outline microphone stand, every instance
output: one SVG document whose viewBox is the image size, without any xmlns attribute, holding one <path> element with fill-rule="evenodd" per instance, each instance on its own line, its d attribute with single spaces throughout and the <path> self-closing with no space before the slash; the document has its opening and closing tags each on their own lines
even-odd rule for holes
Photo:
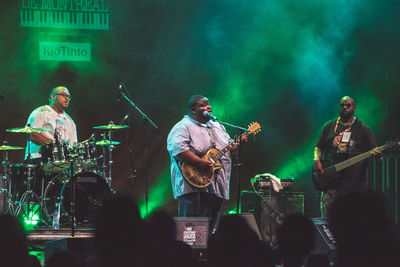
<svg viewBox="0 0 400 267">
<path fill-rule="evenodd" d="M 136 106 L 134 102 L 121 90 L 120 89 L 120 93 L 123 98 L 126 99 L 131 106 L 136 109 L 141 116 L 143 120 L 144 126 L 145 139 L 144 148 L 144 172 L 145 192 L 145 197 L 146 213 L 146 217 L 148 214 L 148 180 L 147 176 L 148 156 L 148 143 L 147 128 L 147 124 L 150 123 L 155 129 L 159 129 L 158 128 L 150 118 Z"/>
<path fill-rule="evenodd" d="M 128 178 L 128 180 L 132 185 L 136 179 L 136 173 L 137 173 L 134 162 L 134 157 L 133 150 L 130 143 L 129 136 L 130 127 L 127 128 L 126 138 L 128 150 L 128 154 L 131 167 L 132 171 L 132 173 Z M 123 124 L 126 119 L 127 121 L 127 125 L 130 126 L 130 110 L 125 116 L 120 123 L 121 126 Z"/>
<path fill-rule="evenodd" d="M 239 214 L 240 202 L 240 191 L 241 187 L 240 178 L 240 174 L 241 166 L 244 165 L 240 162 L 240 158 L 241 144 L 242 143 L 241 136 L 242 136 L 244 132 L 249 132 L 249 130 L 242 127 L 227 123 L 216 120 L 213 120 L 218 122 L 223 125 L 233 128 L 239 131 L 240 135 L 239 134 L 239 139 L 238 148 L 235 155 L 235 160 L 236 164 L 232 165 L 236 167 L 236 188 L 237 192 L 236 197 L 237 197 L 236 208 L 236 213 Z"/>
</svg>

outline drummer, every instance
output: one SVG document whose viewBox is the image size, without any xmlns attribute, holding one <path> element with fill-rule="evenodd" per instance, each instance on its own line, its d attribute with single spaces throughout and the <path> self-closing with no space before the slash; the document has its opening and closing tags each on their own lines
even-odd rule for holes
<svg viewBox="0 0 400 267">
<path fill-rule="evenodd" d="M 65 111 L 69 104 L 71 97 L 68 89 L 63 86 L 57 86 L 51 90 L 49 97 L 49 105 L 40 106 L 33 111 L 30 115 L 27 122 L 31 127 L 48 129 L 51 131 L 45 131 L 38 133 L 31 133 L 31 141 L 28 141 L 27 147 L 25 153 L 25 159 L 28 159 L 29 150 L 28 148 L 30 144 L 30 158 L 32 159 L 32 163 L 40 163 L 40 146 L 45 143 L 54 141 L 56 137 L 61 141 L 65 141 L 72 145 L 77 142 L 77 135 L 76 126 L 73 120 Z"/>
</svg>

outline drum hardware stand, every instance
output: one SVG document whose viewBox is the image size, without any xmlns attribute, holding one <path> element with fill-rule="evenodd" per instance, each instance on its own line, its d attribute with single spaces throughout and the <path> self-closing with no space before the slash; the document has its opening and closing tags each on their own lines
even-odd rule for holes
<svg viewBox="0 0 400 267">
<path fill-rule="evenodd" d="M 129 96 L 129 93 L 124 85 L 121 81 L 119 89 L 120 93 L 120 95 L 135 109 L 136 109 L 141 116 L 143 120 L 144 132 L 144 175 L 145 193 L 146 215 L 147 217 L 148 213 L 148 179 L 147 175 L 148 169 L 148 139 L 147 128 L 148 123 L 152 125 L 157 131 L 159 129 L 158 128 L 150 118 L 142 111 L 141 111 L 131 99 L 131 98 L 126 95 L 122 89 L 123 87 Z"/>
<path fill-rule="evenodd" d="M 70 177 L 71 193 L 70 197 L 71 201 L 70 203 L 71 221 L 71 237 L 75 237 L 75 216 L 76 206 L 75 208 L 76 200 L 76 181 L 74 173 L 74 166 L 76 159 L 76 157 L 73 157 L 70 162 Z M 56 208 L 60 207 L 61 206 L 56 206 Z"/>
<path fill-rule="evenodd" d="M 112 133 L 111 135 L 112 130 L 111 129 L 108 133 L 108 140 L 107 139 L 107 134 L 105 133 L 102 134 L 103 138 L 103 140 L 105 140 L 109 141 L 111 143 L 107 146 L 108 148 L 108 156 L 109 154 L 108 160 L 108 164 L 106 162 L 106 147 L 103 147 L 103 160 L 101 168 L 101 175 L 105 180 L 111 189 L 112 175 L 112 165 L 113 163 L 112 158 L 112 154 L 113 150 L 115 147 L 112 143 Z M 108 165 L 108 177 L 107 177 L 106 173 L 106 169 Z M 111 120 L 110 124 L 114 123 Z"/>
<path fill-rule="evenodd" d="M 132 171 L 132 173 L 129 177 L 128 175 L 128 182 L 133 185 L 136 180 L 137 176 L 135 175 L 137 174 L 134 162 L 134 157 L 133 150 L 131 147 L 129 135 L 130 131 L 130 127 L 128 127 L 126 134 L 126 141 L 128 150 L 128 154 Z M 130 126 L 130 111 L 129 111 L 122 120 L 119 124 L 122 125 L 127 119 L 127 125 Z"/>
<path fill-rule="evenodd" d="M 8 157 L 8 151 L 4 151 L 2 164 L 3 168 L 3 172 L 4 173 L 0 174 L 0 179 L 2 179 L 2 186 L 0 189 L 0 193 L 3 193 L 3 205 L 2 209 L 4 213 L 7 209 L 8 207 L 8 211 L 12 214 L 14 214 L 14 208 L 11 202 L 11 190 L 9 180 L 10 178 L 8 172 L 9 174 L 9 170 L 8 168 L 9 164 Z M 3 141 L 4 146 L 5 145 L 9 144 L 8 143 L 7 141 Z"/>
<path fill-rule="evenodd" d="M 110 187 L 111 189 L 112 175 L 112 163 L 113 165 L 112 156 L 112 152 L 114 148 L 114 146 L 112 144 L 112 130 L 110 129 L 108 133 L 108 137 L 110 141 L 110 145 L 108 146 L 109 154 L 109 174 L 107 179 L 106 177 L 106 181 Z M 109 123 L 113 123 L 112 121 Z"/>
<path fill-rule="evenodd" d="M 29 163 L 24 166 L 27 168 L 26 182 L 27 190 L 24 194 L 22 194 L 21 198 L 18 203 L 18 206 L 15 211 L 14 216 L 18 216 L 22 209 L 25 204 L 26 206 L 25 213 L 29 215 L 32 210 L 31 209 L 31 203 L 36 203 L 33 201 L 35 196 L 35 198 L 39 201 L 38 202 L 42 209 L 42 204 L 39 197 L 32 191 L 31 186 L 31 181 L 34 179 L 32 171 L 36 166 L 37 165 L 30 164 L 32 160 L 31 153 L 31 138 L 30 133 L 27 132 L 27 142 L 28 154 L 26 160 Z M 32 215 L 32 216 L 36 214 L 39 210 L 39 209 Z M 30 127 L 30 124 L 27 124 L 28 127 Z"/>
<path fill-rule="evenodd" d="M 100 176 L 101 176 L 106 180 L 107 180 L 106 177 L 106 166 L 107 168 L 106 161 L 106 156 L 105 147 L 102 147 L 102 155 L 103 153 L 102 158 L 102 164 L 100 168 L 101 172 L 100 170 Z M 104 133 L 100 135 L 103 137 L 103 140 L 106 140 L 106 134 Z"/>
<path fill-rule="evenodd" d="M 36 166 L 31 164 L 24 165 L 27 169 L 27 176 L 26 180 L 27 184 L 27 191 L 22 195 L 17 208 L 14 215 L 18 216 L 22 209 L 24 205 L 26 205 L 25 212 L 25 213 L 29 215 L 32 210 L 30 205 L 37 202 L 33 202 L 35 197 L 38 201 L 39 205 L 42 207 L 40 199 L 32 190 L 31 187 L 31 182 L 34 178 L 32 174 L 32 170 L 37 167 Z M 38 208 L 35 213 L 32 216 L 36 214 L 39 210 Z"/>
</svg>

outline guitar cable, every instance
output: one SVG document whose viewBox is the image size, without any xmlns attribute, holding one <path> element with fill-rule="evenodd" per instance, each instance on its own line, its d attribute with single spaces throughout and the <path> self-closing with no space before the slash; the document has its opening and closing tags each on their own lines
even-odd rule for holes
<svg viewBox="0 0 400 267">
<path fill-rule="evenodd" d="M 269 195 L 269 200 L 268 200 L 258 191 L 256 189 L 254 185 L 255 180 L 253 177 L 251 180 L 251 185 L 253 190 L 256 194 L 257 195 L 262 199 L 270 210 L 277 215 L 279 219 L 281 217 L 281 213 L 280 213 L 273 208 L 272 207 L 269 203 L 271 201 L 272 193 L 272 185 L 270 186 Z"/>
</svg>

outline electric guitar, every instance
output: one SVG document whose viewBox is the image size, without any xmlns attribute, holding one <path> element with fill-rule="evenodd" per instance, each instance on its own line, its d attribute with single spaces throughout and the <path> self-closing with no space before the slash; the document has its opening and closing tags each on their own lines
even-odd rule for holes
<svg viewBox="0 0 400 267">
<path fill-rule="evenodd" d="M 242 137 L 247 136 L 252 133 L 257 134 L 260 130 L 260 124 L 256 122 L 253 123 L 248 126 L 248 132 L 246 132 L 241 135 L 234 138 L 234 140 L 229 142 L 227 146 L 220 150 L 213 148 L 209 148 L 205 154 L 202 158 L 207 160 L 212 163 L 212 167 L 208 171 L 200 170 L 194 165 L 188 162 L 184 161 L 181 167 L 181 169 L 184 179 L 195 188 L 204 188 L 211 184 L 214 178 L 214 172 L 219 169 L 223 167 L 219 160 L 226 152 L 232 150 L 233 148 L 241 143 L 240 141 Z"/>
<path fill-rule="evenodd" d="M 317 190 L 325 190 L 333 181 L 337 179 L 336 173 L 355 164 L 372 156 L 375 151 L 379 151 L 382 152 L 387 149 L 392 147 L 399 143 L 393 142 L 388 142 L 387 144 L 377 147 L 366 152 L 346 160 L 330 166 L 326 166 L 327 163 L 323 161 L 321 162 L 323 167 L 323 173 L 318 169 L 313 168 L 312 173 L 312 180 Z"/>
</svg>

